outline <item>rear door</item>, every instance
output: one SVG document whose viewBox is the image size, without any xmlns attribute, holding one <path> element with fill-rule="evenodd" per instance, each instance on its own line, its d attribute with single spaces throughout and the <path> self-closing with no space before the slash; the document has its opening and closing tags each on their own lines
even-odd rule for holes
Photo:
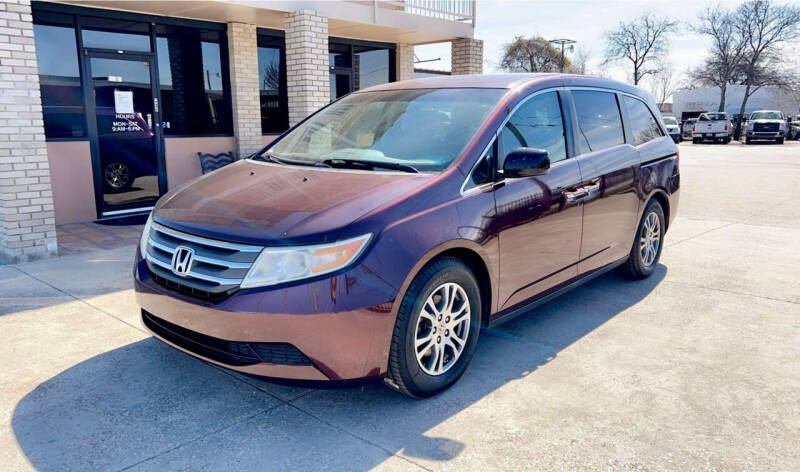
<svg viewBox="0 0 800 472">
<path fill-rule="evenodd" d="M 498 169 L 502 169 L 505 156 L 517 147 L 541 148 L 548 151 L 552 163 L 549 172 L 543 175 L 502 180 L 495 184 L 496 214 L 495 225 L 499 234 L 499 254 L 500 268 L 499 305 L 502 310 L 513 307 L 549 289 L 577 276 L 576 264 L 579 256 L 581 233 L 581 203 L 570 195 L 581 181 L 578 163 L 572 158 L 571 141 L 566 139 L 569 129 L 565 125 L 564 98 L 555 90 L 535 93 L 515 109 L 508 121 L 498 133 Z"/>
<path fill-rule="evenodd" d="M 630 250 L 637 222 L 639 199 L 636 189 L 636 174 L 640 163 L 638 150 L 626 140 L 618 94 L 612 91 L 575 89 L 570 92 L 574 111 L 576 146 L 580 153 L 576 160 L 579 164 L 583 181 L 579 189 L 583 195 L 583 225 L 578 274 L 587 273 L 626 256 Z"/>
</svg>

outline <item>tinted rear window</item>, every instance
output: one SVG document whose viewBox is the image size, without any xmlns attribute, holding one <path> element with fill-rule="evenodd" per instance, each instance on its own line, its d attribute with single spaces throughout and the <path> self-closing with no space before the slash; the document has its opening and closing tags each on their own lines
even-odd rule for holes
<svg viewBox="0 0 800 472">
<path fill-rule="evenodd" d="M 623 103 L 626 109 L 628 116 L 630 129 L 632 134 L 631 144 L 638 145 L 645 143 L 663 136 L 661 129 L 653 115 L 645 104 L 640 100 L 627 96 L 623 96 Z"/>
<path fill-rule="evenodd" d="M 583 141 L 590 151 L 596 151 L 625 143 L 621 118 L 615 95 L 609 92 L 589 91 L 573 91 L 572 94 L 574 99 L 579 130 L 579 139 Z"/>
</svg>

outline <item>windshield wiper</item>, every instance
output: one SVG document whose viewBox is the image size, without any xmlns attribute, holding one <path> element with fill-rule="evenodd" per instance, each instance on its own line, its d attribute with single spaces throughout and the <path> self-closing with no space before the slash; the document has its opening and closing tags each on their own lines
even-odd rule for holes
<svg viewBox="0 0 800 472">
<path fill-rule="evenodd" d="M 323 160 L 322 163 L 328 166 L 333 167 L 364 168 L 372 169 L 377 168 L 382 168 L 394 170 L 411 173 L 419 173 L 419 171 L 413 166 L 405 164 L 368 160 L 352 159 L 341 159 L 337 158 Z"/>
<path fill-rule="evenodd" d="M 328 164 L 324 162 L 299 160 L 289 159 L 281 157 L 277 157 L 276 155 L 268 153 L 261 153 L 263 154 L 256 155 L 251 158 L 255 160 L 259 159 L 264 161 L 287 165 L 309 166 L 322 167 L 333 167 Z"/>
</svg>

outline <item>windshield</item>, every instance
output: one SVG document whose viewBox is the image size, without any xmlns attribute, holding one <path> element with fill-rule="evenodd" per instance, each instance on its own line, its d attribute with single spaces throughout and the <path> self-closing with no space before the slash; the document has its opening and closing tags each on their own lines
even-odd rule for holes
<svg viewBox="0 0 800 472">
<path fill-rule="evenodd" d="M 759 112 L 753 112 L 750 116 L 750 120 L 783 120 L 781 112 L 769 111 L 761 111 Z"/>
<path fill-rule="evenodd" d="M 672 117 L 663 117 L 664 124 L 667 125 L 676 125 L 678 124 L 676 119 Z"/>
<path fill-rule="evenodd" d="M 270 155 L 294 161 L 321 162 L 336 160 L 357 160 L 378 163 L 410 166 L 419 171 L 437 172 L 445 169 L 464 149 L 506 90 L 502 89 L 414 89 L 354 93 L 332 104 L 307 120 L 265 152 Z"/>
</svg>

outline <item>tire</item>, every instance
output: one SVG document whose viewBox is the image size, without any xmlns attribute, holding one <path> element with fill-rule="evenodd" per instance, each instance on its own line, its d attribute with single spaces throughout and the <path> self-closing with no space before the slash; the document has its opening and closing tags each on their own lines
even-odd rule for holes
<svg viewBox="0 0 800 472">
<path fill-rule="evenodd" d="M 745 144 L 749 145 L 752 142 L 750 138 L 745 138 Z"/>
<path fill-rule="evenodd" d="M 621 267 L 621 271 L 624 276 L 631 279 L 643 279 L 649 277 L 654 271 L 658 264 L 663 247 L 665 220 L 663 209 L 657 200 L 653 199 L 648 202 L 637 229 L 636 233 L 628 259 Z M 654 218 L 657 222 L 658 237 L 655 244 L 658 245 L 652 250 L 654 254 L 648 252 L 647 259 L 642 254 L 642 249 L 643 240 L 647 237 L 648 245 L 653 240 L 646 236 L 649 231 L 648 226 L 652 227 Z"/>
<path fill-rule="evenodd" d="M 695 144 L 699 144 L 700 140 L 698 138 L 694 138 L 693 136 L 692 141 L 692 143 Z"/>
<path fill-rule="evenodd" d="M 110 193 L 120 193 L 128 190 L 133 185 L 134 177 L 130 168 L 127 164 L 120 162 L 109 162 L 103 168 L 103 180 L 104 188 Z"/>
<path fill-rule="evenodd" d="M 419 398 L 429 397 L 450 387 L 459 379 L 466 369 L 474 353 L 480 331 L 482 308 L 480 290 L 476 278 L 467 266 L 459 259 L 447 256 L 434 260 L 424 267 L 409 286 L 399 308 L 391 343 L 386 384 L 406 395 Z M 456 312 L 467 302 L 468 316 L 463 315 L 451 333 L 445 324 L 447 312 L 443 304 L 436 307 L 440 312 L 432 308 L 429 299 L 436 305 L 441 304 L 445 293 L 456 293 Z M 427 333 L 431 336 L 431 341 L 420 345 L 420 350 L 415 349 L 416 341 L 424 339 Z M 458 334 L 463 338 L 465 332 L 466 336 L 460 352 L 456 353 Z M 437 364 L 434 356 L 444 359 L 441 365 Z M 441 336 L 443 330 L 450 336 Z"/>
<path fill-rule="evenodd" d="M 728 137 L 723 140 L 723 144 L 729 144 L 731 142 L 731 138 L 729 137 Z"/>
<path fill-rule="evenodd" d="M 782 144 L 780 145 L 784 144 L 784 138 L 778 138 L 776 141 L 777 144 Z"/>
</svg>

